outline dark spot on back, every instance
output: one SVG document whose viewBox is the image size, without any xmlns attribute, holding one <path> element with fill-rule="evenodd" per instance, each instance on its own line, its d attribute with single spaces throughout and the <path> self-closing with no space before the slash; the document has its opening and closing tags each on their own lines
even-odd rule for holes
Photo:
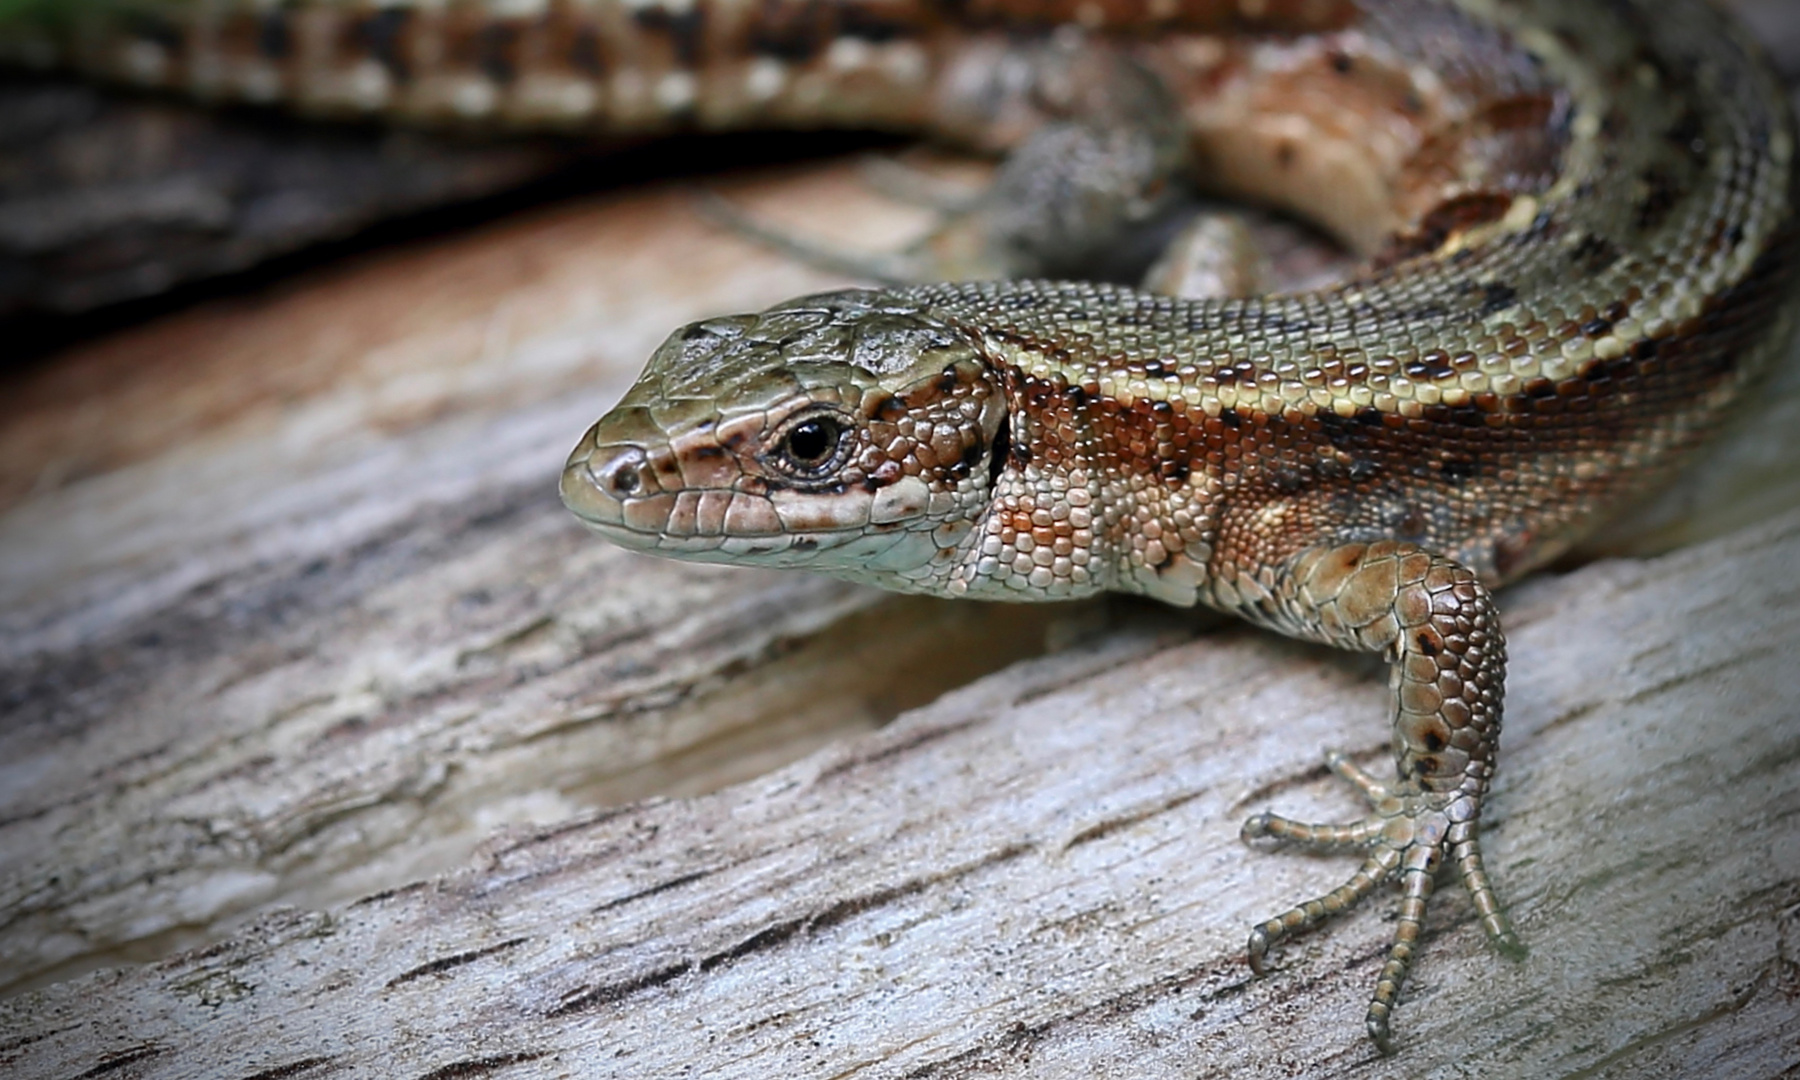
<svg viewBox="0 0 1800 1080">
<path fill-rule="evenodd" d="M 1441 350 L 1431 350 L 1405 365 L 1404 370 L 1405 374 L 1412 378 L 1443 379 L 1455 373 L 1451 365 L 1449 356 Z"/>
<path fill-rule="evenodd" d="M 583 27 L 576 34 L 570 47 L 569 62 L 573 68 L 591 76 L 598 77 L 605 74 L 606 68 L 602 54 L 599 34 L 591 27 Z"/>
<path fill-rule="evenodd" d="M 838 33 L 843 36 L 856 38 L 873 43 L 882 43 L 912 35 L 916 29 L 913 25 L 878 11 L 874 11 L 855 3 L 841 4 L 838 11 Z"/>
<path fill-rule="evenodd" d="M 1482 295 L 1480 314 L 1485 316 L 1497 313 L 1514 305 L 1517 301 L 1517 289 L 1503 282 L 1494 281 L 1481 284 Z"/>
<path fill-rule="evenodd" d="M 1667 218 L 1669 213 L 1686 193 L 1686 188 L 1678 178 L 1660 166 L 1650 166 L 1640 177 L 1647 191 L 1635 206 L 1635 219 L 1638 229 L 1649 230 L 1659 227 Z"/>
<path fill-rule="evenodd" d="M 1244 385 L 1255 385 L 1257 376 L 1254 365 L 1247 361 L 1243 361 L 1236 365 L 1219 369 L 1213 373 L 1214 379 L 1221 384 L 1226 384 L 1235 382 Z"/>
<path fill-rule="evenodd" d="M 1697 166 L 1705 163 L 1707 147 L 1703 137 L 1704 127 L 1700 112 L 1689 102 L 1676 120 L 1665 132 L 1665 138 L 1689 157 L 1690 161 Z"/>
<path fill-rule="evenodd" d="M 704 35 L 706 5 L 696 3 L 679 13 L 662 6 L 649 6 L 633 9 L 633 19 L 642 29 L 662 32 L 668 37 L 674 57 L 681 66 L 692 69 L 698 66 Z"/>
<path fill-rule="evenodd" d="M 171 52 L 177 53 L 183 50 L 185 39 L 179 26 L 168 19 L 147 11 L 128 11 L 124 19 L 125 32 L 130 36 L 153 43 Z"/>
<path fill-rule="evenodd" d="M 397 81 L 404 81 L 409 77 L 410 69 L 401 51 L 401 37 L 412 16 L 411 10 L 400 8 L 384 8 L 373 13 L 354 26 L 353 34 L 356 40 L 372 59 L 378 62 Z"/>
<path fill-rule="evenodd" d="M 1360 444 L 1364 441 L 1364 433 L 1358 430 L 1362 426 L 1353 418 L 1343 417 L 1332 411 L 1326 410 L 1316 414 L 1315 421 L 1323 434 L 1332 447 L 1341 451 Z"/>
<path fill-rule="evenodd" d="M 773 58 L 795 63 L 807 62 L 821 52 L 835 36 L 829 20 L 829 7 L 820 4 L 766 5 L 756 15 L 748 43 L 754 52 Z"/>
<path fill-rule="evenodd" d="M 292 52 L 293 40 L 286 13 L 279 9 L 265 13 L 258 21 L 256 42 L 259 54 L 268 59 L 279 60 L 287 58 Z"/>
<path fill-rule="evenodd" d="M 517 79 L 518 69 L 514 55 L 520 36 L 519 27 L 510 24 L 494 23 L 483 28 L 478 39 L 477 48 L 478 66 L 493 81 L 500 84 L 509 84 Z"/>
<path fill-rule="evenodd" d="M 1605 237 L 1595 233 L 1588 233 L 1574 247 L 1570 253 L 1571 262 L 1589 273 L 1599 273 L 1611 267 L 1620 257 L 1620 250 Z"/>
<path fill-rule="evenodd" d="M 1309 487 L 1311 482 L 1311 475 L 1305 470 L 1277 463 L 1270 468 L 1270 486 L 1278 493 L 1285 496 L 1297 494 Z"/>
<path fill-rule="evenodd" d="M 1472 457 L 1446 459 L 1441 461 L 1439 467 L 1440 474 L 1445 478 L 1456 483 L 1460 483 L 1479 472 L 1479 462 Z"/>
</svg>

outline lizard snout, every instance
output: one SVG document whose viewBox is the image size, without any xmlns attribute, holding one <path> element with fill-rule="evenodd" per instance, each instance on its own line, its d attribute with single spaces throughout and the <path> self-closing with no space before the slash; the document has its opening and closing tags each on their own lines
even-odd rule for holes
<svg viewBox="0 0 1800 1080">
<path fill-rule="evenodd" d="M 596 446 L 591 431 L 571 455 L 562 474 L 560 489 L 562 501 L 573 512 L 587 522 L 606 525 L 623 525 L 626 500 L 647 494 L 652 485 L 647 478 L 648 456 L 642 448 L 635 446 Z"/>
</svg>

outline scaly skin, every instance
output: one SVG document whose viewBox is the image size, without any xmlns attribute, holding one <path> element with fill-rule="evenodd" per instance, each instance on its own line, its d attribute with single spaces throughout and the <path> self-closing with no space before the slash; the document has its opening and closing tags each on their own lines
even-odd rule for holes
<svg viewBox="0 0 1800 1080">
<path fill-rule="evenodd" d="M 1503 713 L 1504 643 L 1489 590 L 1555 557 L 1614 508 L 1665 478 L 1786 344 L 1796 249 L 1794 135 L 1779 89 L 1732 27 L 1702 0 L 973 0 L 751 0 L 378 3 L 116 0 L 123 14 L 0 41 L 0 50 L 150 86 L 405 121 L 611 132 L 763 126 L 854 126 L 917 130 L 985 149 L 1016 148 L 989 199 L 934 238 L 915 266 L 985 277 L 1061 273 L 1155 212 L 1169 182 L 1184 177 L 1309 216 L 1370 257 L 1357 279 L 1330 291 L 1245 300 L 1177 300 L 1110 286 L 1017 281 L 844 291 L 689 327 L 669 338 L 630 393 L 577 446 L 561 482 L 570 509 L 618 544 L 681 558 L 809 568 L 903 591 L 1022 600 L 1058 599 L 1112 589 L 1221 608 L 1299 638 L 1383 654 L 1392 665 L 1395 780 L 1381 783 L 1334 754 L 1327 761 L 1371 801 L 1371 813 L 1343 826 L 1253 817 L 1244 834 L 1363 854 L 1346 885 L 1257 926 L 1248 951 L 1258 972 L 1270 947 L 1396 881 L 1403 896 L 1394 943 L 1368 1009 L 1367 1030 L 1382 1049 L 1438 870 L 1449 863 L 1502 952 L 1520 947 L 1483 869 L 1477 831 Z"/>
<path fill-rule="evenodd" d="M 581 440 L 562 479 L 565 503 L 612 541 L 685 559 L 805 567 L 904 591 L 1030 601 L 1114 589 L 1224 609 L 1293 636 L 1382 654 L 1392 663 L 1394 781 L 1378 782 L 1333 753 L 1327 761 L 1369 798 L 1369 816 L 1341 826 L 1256 816 L 1243 834 L 1361 853 L 1364 863 L 1344 886 L 1257 926 L 1248 950 L 1259 973 L 1270 945 L 1341 912 L 1389 880 L 1404 894 L 1395 939 L 1368 1009 L 1367 1031 L 1382 1050 L 1440 866 L 1453 866 L 1494 945 L 1512 955 L 1522 950 L 1484 872 L 1477 831 L 1502 717 L 1505 645 L 1489 590 L 1558 555 L 1610 510 L 1654 484 L 1689 452 L 1787 341 L 1793 241 L 1793 137 L 1775 85 L 1708 8 L 1660 3 L 1648 38 L 1615 26 L 1604 44 L 1577 47 L 1538 27 L 1570 12 L 1605 28 L 1602 12 L 1563 3 L 1506 6 L 1501 23 L 1543 61 L 1555 134 L 1535 149 L 1466 154 L 1433 203 L 1393 172 L 1383 200 L 1399 227 L 1365 245 L 1378 254 L 1369 271 L 1336 291 L 1241 301 L 1182 301 L 1109 286 L 1022 281 L 838 292 L 686 328 L 662 346 L 628 396 Z"/>
</svg>

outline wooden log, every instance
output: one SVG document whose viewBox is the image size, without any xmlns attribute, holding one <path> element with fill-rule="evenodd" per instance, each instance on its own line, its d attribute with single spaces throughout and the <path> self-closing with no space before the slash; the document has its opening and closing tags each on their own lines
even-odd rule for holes
<svg viewBox="0 0 1800 1080">
<path fill-rule="evenodd" d="M 1773 1076 L 1799 1065 L 1800 725 L 1793 723 L 1790 654 L 1800 643 L 1800 513 L 1657 561 L 1602 563 L 1509 595 L 1514 671 L 1506 755 L 1487 835 L 1492 864 L 1534 953 L 1519 964 L 1489 954 L 1462 895 L 1447 889 L 1431 910 L 1423 961 L 1400 1013 L 1401 1054 L 1378 1060 L 1359 1029 L 1363 1001 L 1387 943 L 1389 899 L 1291 947 L 1279 974 L 1255 980 L 1241 961 L 1245 926 L 1297 896 L 1329 888 L 1348 870 L 1344 862 L 1252 853 L 1236 842 L 1238 819 L 1265 805 L 1328 816 L 1354 812 L 1349 795 L 1317 768 L 1316 747 L 1341 742 L 1367 760 L 1383 757 L 1382 680 L 1364 665 L 1241 629 L 1194 640 L 1139 612 L 1098 638 L 980 680 L 871 734 L 715 794 L 616 807 L 499 835 L 462 871 L 374 894 L 330 912 L 276 910 L 212 947 L 31 992 L 0 1005 L 0 1050 L 12 1076 L 555 1076 L 1417 1076 L 1468 1070 L 1480 1075 Z"/>
<path fill-rule="evenodd" d="M 220 112 L 0 67 L 0 306 L 0 318 L 28 313 L 71 315 L 163 292 L 194 280 L 237 272 L 321 244 L 338 241 L 382 221 L 469 202 L 569 173 L 584 158 L 582 147 L 545 140 L 472 141 L 364 127 L 299 123 L 271 113 Z M 16 30 L 0 22 L 0 42 Z"/>
</svg>

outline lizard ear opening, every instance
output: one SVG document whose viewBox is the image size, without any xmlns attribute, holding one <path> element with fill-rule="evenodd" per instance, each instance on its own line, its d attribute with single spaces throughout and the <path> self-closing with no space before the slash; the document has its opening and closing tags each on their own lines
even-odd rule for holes
<svg viewBox="0 0 1800 1080">
<path fill-rule="evenodd" d="M 990 491 L 995 488 L 1011 454 L 1010 415 L 1002 411 L 996 431 L 990 447 L 988 466 L 988 486 Z"/>
</svg>

